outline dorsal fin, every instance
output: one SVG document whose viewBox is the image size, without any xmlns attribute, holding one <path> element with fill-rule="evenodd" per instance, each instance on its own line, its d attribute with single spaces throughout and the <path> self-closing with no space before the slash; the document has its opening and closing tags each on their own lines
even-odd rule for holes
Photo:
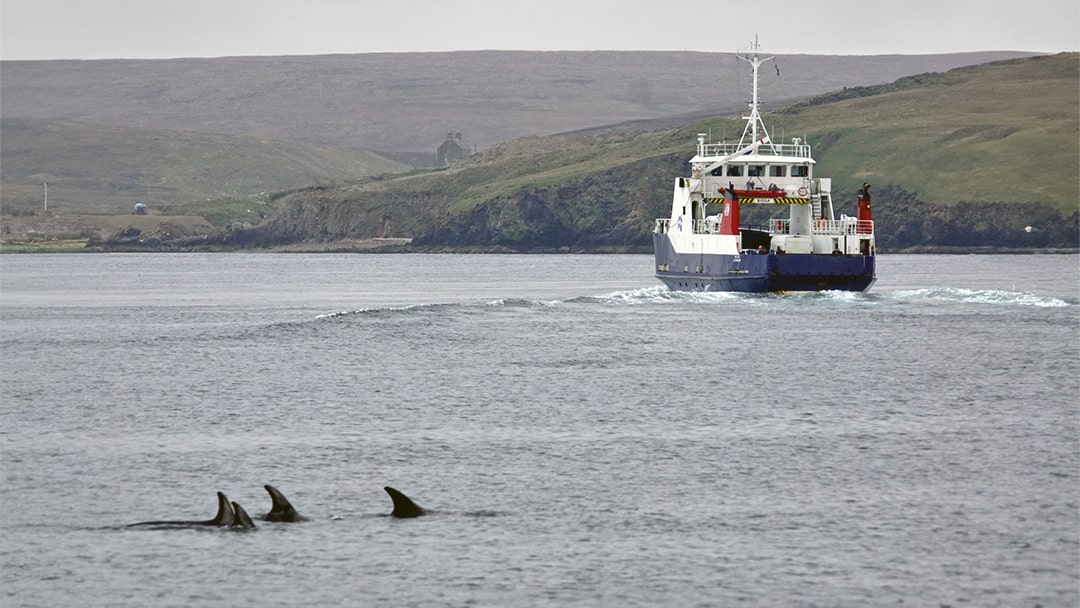
<svg viewBox="0 0 1080 608">
<path fill-rule="evenodd" d="M 271 496 L 272 502 L 272 510 L 261 518 L 267 521 L 284 522 L 291 522 L 306 521 L 307 518 L 299 514 L 284 495 L 274 487 L 268 484 L 263 486 Z"/>
<path fill-rule="evenodd" d="M 235 514 L 235 519 L 231 527 L 246 529 L 252 529 L 256 527 L 254 523 L 242 506 L 235 502 L 232 502 L 232 508 Z"/>
<path fill-rule="evenodd" d="M 207 523 L 208 525 L 225 526 L 233 525 L 235 521 L 235 513 L 232 505 L 226 495 L 219 491 L 217 493 L 219 505 L 218 511 L 215 517 Z"/>
<path fill-rule="evenodd" d="M 393 510 L 391 514 L 393 517 L 406 518 L 418 517 L 427 513 L 424 509 L 407 496 L 394 488 L 387 486 L 383 488 L 390 496 L 393 502 Z"/>
</svg>

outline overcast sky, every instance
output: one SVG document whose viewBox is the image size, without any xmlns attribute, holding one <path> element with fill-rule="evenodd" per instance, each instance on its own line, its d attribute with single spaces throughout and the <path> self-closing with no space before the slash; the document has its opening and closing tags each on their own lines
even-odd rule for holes
<svg viewBox="0 0 1080 608">
<path fill-rule="evenodd" d="M 261 0 L 0 0 L 0 55 L 4 59 L 219 57 L 223 56 L 473 50 L 683 50 L 725 52 L 745 50 L 757 32 L 764 52 L 784 54 L 917 54 L 993 50 L 1058 52 L 1080 50 L 1080 1 L 1071 0 L 719 0 L 691 2 L 664 0 Z"/>
</svg>

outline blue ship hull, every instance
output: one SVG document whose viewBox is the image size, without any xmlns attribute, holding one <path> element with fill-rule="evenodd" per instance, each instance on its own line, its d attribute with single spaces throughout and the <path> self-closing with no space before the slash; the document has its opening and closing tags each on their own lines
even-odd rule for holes
<svg viewBox="0 0 1080 608">
<path fill-rule="evenodd" d="M 724 291 L 747 292 L 812 291 L 834 290 L 847 291 L 866 291 L 875 281 L 875 255 L 839 255 L 754 253 L 739 255 L 705 254 L 679 254 L 674 251 L 665 235 L 654 235 L 656 266 L 656 277 L 671 289 L 679 291 Z"/>
</svg>

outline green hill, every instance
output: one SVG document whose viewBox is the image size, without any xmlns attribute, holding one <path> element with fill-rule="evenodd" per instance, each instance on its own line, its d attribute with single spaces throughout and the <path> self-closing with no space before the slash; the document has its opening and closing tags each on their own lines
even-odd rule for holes
<svg viewBox="0 0 1080 608">
<path fill-rule="evenodd" d="M 946 204 L 962 202 L 1041 202 L 1063 211 L 1077 210 L 1080 200 L 1080 54 L 1072 53 L 960 68 L 946 73 L 907 77 L 889 85 L 851 89 L 808 100 L 765 118 L 774 141 L 800 137 L 813 145 L 818 175 L 834 177 L 834 188 L 853 192 L 863 181 L 901 187 L 925 201 Z M 523 139 L 495 148 L 488 156 L 490 166 L 470 168 L 463 178 L 468 187 L 456 203 L 459 210 L 495 192 L 505 194 L 519 188 L 553 185 L 652 156 L 675 154 L 692 155 L 696 132 L 738 138 L 744 123 L 740 118 L 718 118 L 696 122 L 674 130 L 623 137 L 617 135 L 574 138 Z"/>
<path fill-rule="evenodd" d="M 806 129 L 811 141 L 825 142 L 815 150 L 825 170 L 839 178 L 841 187 L 852 188 L 863 180 L 901 185 L 923 200 L 946 203 L 965 201 L 990 202 L 1043 202 L 1062 210 L 1077 209 L 1080 157 L 1080 54 L 1072 53 L 961 68 L 944 73 L 904 78 L 889 86 L 851 89 L 796 106 L 773 121 L 781 127 Z"/>
<path fill-rule="evenodd" d="M 396 153 L 427 154 L 430 158 L 449 130 L 463 133 L 465 140 L 482 148 L 514 138 L 555 133 L 629 120 L 655 118 L 705 110 L 724 111 L 740 106 L 746 91 L 729 83 L 745 83 L 745 71 L 732 53 L 625 51 L 464 51 L 432 53 L 370 53 L 350 55 L 234 57 L 206 59 L 51 61 L 3 61 L 0 65 L 0 103 L 5 118 L 39 118 L 128 127 L 258 136 L 336 147 L 371 150 L 397 159 Z M 823 56 L 789 55 L 776 57 L 784 76 L 762 80 L 763 94 L 772 104 L 850 86 L 886 83 L 902 76 L 1027 55 L 1001 51 L 936 55 Z"/>
<path fill-rule="evenodd" d="M 406 170 L 406 166 L 366 151 L 348 150 L 254 137 L 107 126 L 27 118 L 4 118 L 0 124 L 3 135 L 3 210 L 10 214 L 43 208 L 44 183 L 48 183 L 49 209 L 88 213 L 128 213 L 138 200 L 153 208 L 165 208 L 182 203 L 227 197 L 243 197 L 316 183 L 359 179 L 366 176 Z"/>
</svg>

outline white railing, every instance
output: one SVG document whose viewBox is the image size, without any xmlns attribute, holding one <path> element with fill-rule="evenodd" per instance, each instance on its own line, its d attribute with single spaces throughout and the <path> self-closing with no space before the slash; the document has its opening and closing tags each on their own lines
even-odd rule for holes
<svg viewBox="0 0 1080 608">
<path fill-rule="evenodd" d="M 818 235 L 841 236 L 843 235 L 873 234 L 873 220 L 858 220 L 854 218 L 848 218 L 839 220 L 813 219 L 811 234 Z M 767 228 L 773 234 L 791 234 L 790 219 L 771 219 Z"/>
<path fill-rule="evenodd" d="M 833 236 L 866 234 L 871 236 L 874 232 L 873 220 L 858 220 L 853 217 L 839 220 L 814 219 L 812 223 L 812 234 Z M 710 218 L 703 220 L 695 220 L 690 224 L 694 234 L 719 234 L 719 220 Z M 767 230 L 773 235 L 783 235 L 791 233 L 791 219 L 771 219 L 767 226 Z M 654 232 L 658 234 L 666 234 L 669 230 L 671 221 L 668 217 L 655 219 Z"/>
<path fill-rule="evenodd" d="M 873 234 L 873 222 L 870 220 L 858 220 L 854 218 L 848 218 L 839 220 L 828 220 L 818 219 L 814 220 L 813 229 L 813 234 L 828 235 L 843 235 L 866 234 Z"/>
<path fill-rule="evenodd" d="M 779 144 L 771 143 L 762 145 L 754 153 L 760 155 L 769 155 L 799 158 L 812 158 L 809 144 Z M 740 150 L 739 144 L 735 143 L 705 144 L 703 143 L 698 145 L 698 155 L 705 157 L 722 157 L 734 154 Z"/>
</svg>

